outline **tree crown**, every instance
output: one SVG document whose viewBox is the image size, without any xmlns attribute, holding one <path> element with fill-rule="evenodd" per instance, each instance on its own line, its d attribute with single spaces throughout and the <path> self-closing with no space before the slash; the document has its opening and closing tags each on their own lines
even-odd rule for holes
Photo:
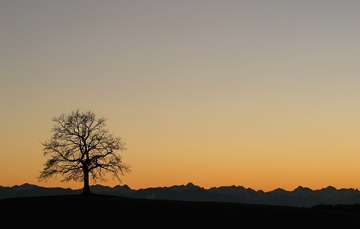
<svg viewBox="0 0 360 229">
<path fill-rule="evenodd" d="M 125 144 L 121 138 L 112 136 L 106 128 L 106 120 L 102 118 L 97 119 L 95 114 L 90 111 L 81 113 L 78 109 L 70 114 L 62 114 L 52 119 L 55 123 L 52 132 L 53 134 L 50 140 L 44 141 L 43 146 L 44 156 L 48 157 L 43 170 L 40 174 L 39 180 L 47 180 L 59 174 L 63 176 L 63 181 L 71 181 L 69 180 L 82 181 L 88 179 L 89 175 L 95 182 L 99 179 L 105 181 L 105 174 L 110 173 L 121 182 L 120 176 L 130 172 L 130 167 L 122 162 L 121 156 L 116 152 L 125 150 Z"/>
</svg>

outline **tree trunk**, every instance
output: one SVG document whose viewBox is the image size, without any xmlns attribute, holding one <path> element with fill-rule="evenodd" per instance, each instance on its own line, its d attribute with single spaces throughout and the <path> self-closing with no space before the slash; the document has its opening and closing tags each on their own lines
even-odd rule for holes
<svg viewBox="0 0 360 229">
<path fill-rule="evenodd" d="M 83 169 L 84 173 L 84 182 L 83 193 L 81 194 L 86 195 L 90 195 L 91 193 L 89 186 L 89 172 L 87 168 L 85 168 Z"/>
</svg>

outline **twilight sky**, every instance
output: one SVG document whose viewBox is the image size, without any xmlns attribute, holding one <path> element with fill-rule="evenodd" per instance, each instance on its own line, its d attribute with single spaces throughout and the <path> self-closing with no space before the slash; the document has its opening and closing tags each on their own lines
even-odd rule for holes
<svg viewBox="0 0 360 229">
<path fill-rule="evenodd" d="M 299 1 L 277 0 L 251 0 L 245 1 L 221 0 L 127 0 L 65 0 L 59 1 L 37 0 L 1 0 L 0 8 L 0 186 L 10 186 L 27 182 L 44 186 L 82 187 L 81 183 L 62 183 L 58 180 L 38 183 L 37 178 L 46 160 L 43 156 L 41 143 L 51 137 L 52 117 L 78 109 L 92 111 L 100 117 L 107 118 L 108 129 L 116 136 L 122 137 L 128 148 L 122 155 L 124 161 L 132 166 L 132 173 L 121 178 L 124 183 L 135 189 L 158 186 L 168 186 L 190 182 L 206 188 L 225 185 L 239 185 L 268 191 L 279 187 L 291 190 L 300 185 L 316 189 L 331 185 L 340 188 L 360 188 L 360 1 L 310 0 Z M 111 179 L 105 185 L 113 186 L 119 184 Z"/>
</svg>

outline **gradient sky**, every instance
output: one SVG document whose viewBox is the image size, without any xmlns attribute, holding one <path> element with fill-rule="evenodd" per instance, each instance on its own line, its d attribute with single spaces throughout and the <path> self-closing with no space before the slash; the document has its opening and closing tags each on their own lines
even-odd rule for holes
<svg viewBox="0 0 360 229">
<path fill-rule="evenodd" d="M 1 0 L 0 8 L 0 186 L 11 186 L 27 182 L 49 187 L 55 186 L 81 188 L 81 183 L 61 183 L 57 180 L 39 183 L 36 179 L 46 160 L 43 156 L 41 143 L 51 137 L 52 117 L 78 109 L 93 111 L 97 116 L 107 118 L 108 129 L 116 136 L 122 137 L 128 148 L 122 155 L 124 161 L 132 166 L 132 173 L 121 178 L 124 183 L 135 189 L 148 187 L 169 186 L 191 182 L 205 188 L 227 185 L 239 185 L 268 191 L 280 187 L 290 191 L 300 185 L 316 189 L 331 185 L 340 188 L 360 188 L 360 1 L 310 0 L 299 1 L 277 0 L 221 0 L 176 0 L 129 1 L 65 0 L 59 1 L 37 0 Z M 118 181 L 109 180 L 105 185 L 116 186 Z"/>
</svg>

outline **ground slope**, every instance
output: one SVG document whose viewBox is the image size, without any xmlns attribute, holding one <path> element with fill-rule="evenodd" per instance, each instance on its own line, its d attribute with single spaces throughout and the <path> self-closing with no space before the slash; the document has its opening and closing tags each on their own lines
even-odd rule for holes
<svg viewBox="0 0 360 229">
<path fill-rule="evenodd" d="M 99 195 L 87 196 L 72 195 L 68 196 L 39 197 L 19 198 L 0 200 L 1 219 L 0 228 L 95 228 L 146 228 L 150 227 L 163 228 L 265 228 L 273 227 L 280 228 L 331 228 L 335 227 L 342 228 L 355 228 L 360 226 L 360 214 L 355 212 L 345 212 L 314 209 L 258 205 L 252 205 L 232 203 L 197 202 L 152 200 L 126 198 L 111 196 L 103 196 Z"/>
</svg>

